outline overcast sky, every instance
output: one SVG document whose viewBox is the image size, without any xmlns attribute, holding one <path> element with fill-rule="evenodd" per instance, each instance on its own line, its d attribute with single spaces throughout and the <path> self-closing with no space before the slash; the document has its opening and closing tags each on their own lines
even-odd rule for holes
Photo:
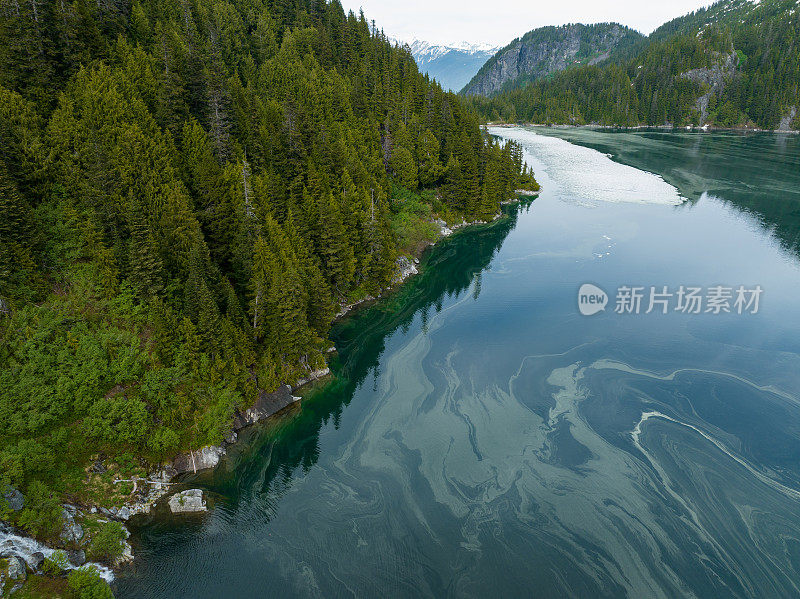
<svg viewBox="0 0 800 599">
<path fill-rule="evenodd" d="M 711 0 L 668 0 L 664 2 L 657 0 L 341 0 L 345 10 L 363 8 L 367 19 L 372 20 L 390 36 L 410 42 L 414 38 L 437 43 L 467 41 L 471 43 L 485 42 L 501 46 L 532 29 L 547 25 L 559 25 L 572 22 L 591 23 L 609 21 L 616 21 L 647 34 L 664 22 L 711 3 Z"/>
</svg>

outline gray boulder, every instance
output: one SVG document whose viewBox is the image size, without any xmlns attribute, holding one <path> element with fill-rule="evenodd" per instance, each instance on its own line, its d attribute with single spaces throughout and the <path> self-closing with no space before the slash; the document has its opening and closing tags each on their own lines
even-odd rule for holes
<svg viewBox="0 0 800 599">
<path fill-rule="evenodd" d="M 7 570 L 7 577 L 11 580 L 19 580 L 24 581 L 27 576 L 27 570 L 25 561 L 18 556 L 14 555 L 6 559 L 8 563 Z"/>
<path fill-rule="evenodd" d="M 61 540 L 67 543 L 76 543 L 82 539 L 84 535 L 84 532 L 80 524 L 76 523 L 72 513 L 67 509 L 62 509 L 62 515 L 64 519 L 64 523 L 62 531 L 60 535 Z"/>
<path fill-rule="evenodd" d="M 222 457 L 226 452 L 223 447 L 215 446 L 207 446 L 197 450 L 179 454 L 173 461 L 173 467 L 177 474 L 181 474 L 191 472 L 196 473 L 196 472 L 216 467 Z"/>
<path fill-rule="evenodd" d="M 10 509 L 14 511 L 19 511 L 24 507 L 25 499 L 24 495 L 18 490 L 12 487 L 8 487 L 3 495 Z"/>
<path fill-rule="evenodd" d="M 188 513 L 203 512 L 207 511 L 206 503 L 203 496 L 203 491 L 199 489 L 192 489 L 177 493 L 170 498 L 168 503 L 172 513 Z"/>
<path fill-rule="evenodd" d="M 32 570 L 36 571 L 40 569 L 44 561 L 45 557 L 42 552 L 33 552 L 28 558 L 28 563 Z"/>
<path fill-rule="evenodd" d="M 73 566 L 78 567 L 83 566 L 86 562 L 86 556 L 84 550 L 72 550 L 66 552 L 68 560 Z"/>
</svg>

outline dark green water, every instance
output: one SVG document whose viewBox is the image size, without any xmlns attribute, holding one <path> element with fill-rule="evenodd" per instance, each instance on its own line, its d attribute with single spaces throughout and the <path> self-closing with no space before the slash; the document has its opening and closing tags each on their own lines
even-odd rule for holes
<svg viewBox="0 0 800 599">
<path fill-rule="evenodd" d="M 198 482 L 216 499 L 215 511 L 202 521 L 156 518 L 137 529 L 137 565 L 117 579 L 117 595 L 124 598 L 321 596 L 328 597 L 800 597 L 800 137 L 591 132 L 568 130 L 534 134 L 507 130 L 530 147 L 543 191 L 539 198 L 492 225 L 459 233 L 428 254 L 423 273 L 390 298 L 345 320 L 336 328 L 336 383 L 307 397 L 298 410 L 255 432 L 215 474 Z M 613 309 L 615 290 L 621 285 L 763 287 L 758 314 L 616 314 Z M 577 289 L 585 281 L 599 285 L 612 296 L 607 310 L 590 317 L 578 314 Z M 564 143 L 549 136 L 558 135 L 604 153 Z M 667 179 L 619 165 L 604 154 Z"/>
</svg>

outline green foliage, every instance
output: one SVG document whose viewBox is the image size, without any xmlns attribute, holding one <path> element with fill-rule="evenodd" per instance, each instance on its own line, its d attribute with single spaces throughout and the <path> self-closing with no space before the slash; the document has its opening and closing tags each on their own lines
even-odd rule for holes
<svg viewBox="0 0 800 599">
<path fill-rule="evenodd" d="M 424 190 L 421 195 L 400 187 L 393 187 L 391 205 L 392 215 L 391 226 L 397 241 L 398 248 L 403 252 L 409 254 L 416 253 L 427 244 L 437 239 L 439 232 L 438 226 L 432 222 L 432 207 L 437 201 L 433 192 Z"/>
<path fill-rule="evenodd" d="M 108 584 L 100 576 L 95 568 L 85 566 L 71 571 L 68 577 L 68 586 L 74 599 L 113 599 L 113 594 Z"/>
<path fill-rule="evenodd" d="M 99 531 L 92 538 L 88 550 L 89 558 L 95 561 L 111 562 L 122 554 L 123 550 L 123 542 L 125 538 L 125 533 L 120 523 L 111 521 L 101 524 Z"/>
<path fill-rule="evenodd" d="M 71 565 L 64 550 L 57 550 L 47 557 L 45 559 L 42 565 L 42 571 L 46 574 L 53 576 L 57 576 L 66 570 L 70 569 Z"/>
<path fill-rule="evenodd" d="M 0 298 L 0 483 L 12 484 L 36 499 L 19 517 L 22 524 L 44 536 L 56 528 L 51 495 L 98 496 L 84 488 L 86 460 L 101 452 L 121 464 L 126 454 L 159 461 L 182 449 L 221 441 L 236 410 L 252 403 L 259 389 L 270 390 L 324 364 L 325 339 L 338 303 L 389 286 L 399 249 L 428 236 L 418 216 L 404 223 L 389 201 L 392 186 L 436 188 L 447 180 L 443 164 L 454 155 L 461 165 L 461 190 L 451 182 L 447 210 L 470 217 L 491 212 L 523 176 L 509 145 L 503 149 L 480 133 L 477 115 L 459 99 L 419 73 L 412 57 L 339 3 L 310 0 L 236 0 L 208 4 L 178 0 L 138 0 L 117 11 L 109 2 L 5 2 L 0 12 Z"/>
<path fill-rule="evenodd" d="M 406 188 L 413 189 L 417 188 L 418 178 L 417 180 L 418 172 L 415 160 L 411 152 L 408 148 L 400 146 L 394 149 L 391 163 L 393 171 L 399 184 Z"/>
<path fill-rule="evenodd" d="M 18 523 L 37 537 L 47 539 L 56 536 L 61 530 L 63 525 L 62 508 L 57 498 L 48 487 L 38 480 L 34 480 L 27 488 L 26 502 L 18 519 Z"/>
</svg>

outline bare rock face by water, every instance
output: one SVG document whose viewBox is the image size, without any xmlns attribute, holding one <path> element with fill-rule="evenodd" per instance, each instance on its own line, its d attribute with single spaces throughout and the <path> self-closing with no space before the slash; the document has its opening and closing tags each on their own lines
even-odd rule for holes
<svg viewBox="0 0 800 599">
<path fill-rule="evenodd" d="M 178 455 L 173 461 L 172 465 L 176 475 L 190 472 L 194 473 L 216 467 L 220 460 L 226 453 L 225 448 L 218 446 L 207 446 L 198 450 L 183 453 Z"/>
<path fill-rule="evenodd" d="M 403 281 L 410 276 L 418 274 L 418 270 L 415 264 L 405 256 L 402 256 L 396 260 L 396 273 L 392 283 L 397 284 Z"/>
<path fill-rule="evenodd" d="M 27 570 L 25 561 L 21 557 L 14 555 L 4 559 L 5 563 L 0 562 L 0 572 L 5 573 L 5 577 L 9 580 L 19 580 L 24 581 L 27 576 Z"/>
<path fill-rule="evenodd" d="M 697 99 L 696 107 L 700 115 L 700 126 L 704 125 L 708 115 L 709 102 L 712 95 L 720 95 L 725 88 L 727 82 L 734 76 L 738 62 L 738 56 L 735 52 L 729 55 L 717 54 L 714 64 L 709 68 L 698 68 L 682 73 L 681 77 L 702 86 L 707 91 Z"/>
<path fill-rule="evenodd" d="M 271 393 L 261 392 L 258 397 L 254 405 L 245 411 L 238 411 L 235 415 L 233 427 L 235 432 L 243 428 L 271 416 L 281 410 L 295 401 L 295 399 L 292 395 L 292 388 L 287 385 L 283 385 Z"/>
<path fill-rule="evenodd" d="M 298 380 L 294 387 L 294 390 L 305 385 L 313 381 L 315 381 L 329 375 L 330 373 L 330 369 L 326 367 L 321 369 L 311 371 L 305 378 Z M 294 398 L 295 401 L 301 398 Z"/>
<path fill-rule="evenodd" d="M 788 112 L 781 120 L 778 126 L 778 131 L 791 131 L 791 125 L 793 121 L 797 115 L 797 106 L 791 106 Z"/>
<path fill-rule="evenodd" d="M 203 496 L 203 491 L 200 489 L 191 489 L 173 495 L 169 500 L 169 506 L 172 513 L 194 513 L 207 511 L 206 503 Z"/>
<path fill-rule="evenodd" d="M 27 568 L 24 560 L 18 556 L 13 555 L 6 558 L 0 559 L 0 591 L 1 593 L 8 582 L 10 587 L 9 596 L 19 589 L 27 578 Z"/>
</svg>

